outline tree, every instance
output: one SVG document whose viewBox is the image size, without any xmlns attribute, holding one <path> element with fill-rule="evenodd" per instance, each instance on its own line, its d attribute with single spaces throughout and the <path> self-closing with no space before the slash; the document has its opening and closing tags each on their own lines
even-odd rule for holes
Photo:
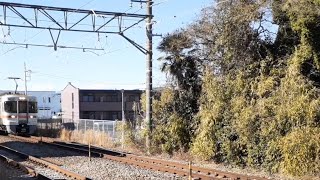
<svg viewBox="0 0 320 180">
<path fill-rule="evenodd" d="M 166 54 L 158 60 L 162 62 L 161 70 L 170 77 L 170 87 L 165 89 L 161 93 L 160 98 L 154 101 L 154 120 L 156 128 L 154 133 L 154 144 L 170 154 L 177 150 L 188 151 L 192 139 L 194 135 L 194 130 L 196 126 L 196 119 L 194 118 L 198 111 L 198 100 L 201 90 L 201 77 L 202 73 L 199 67 L 201 63 L 200 61 L 193 52 L 193 39 L 184 30 L 180 30 L 166 36 L 164 38 L 157 49 Z"/>
</svg>

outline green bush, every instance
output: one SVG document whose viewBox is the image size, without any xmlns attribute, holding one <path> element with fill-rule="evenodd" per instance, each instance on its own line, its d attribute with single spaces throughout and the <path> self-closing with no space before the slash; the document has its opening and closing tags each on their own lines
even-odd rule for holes
<svg viewBox="0 0 320 180">
<path fill-rule="evenodd" d="M 283 158 L 281 163 L 281 167 L 282 171 L 288 174 L 296 176 L 315 175 L 320 175 L 320 128 L 314 128 L 306 127 L 304 128 L 298 128 L 294 130 L 288 135 L 281 139 L 280 148 Z"/>
</svg>

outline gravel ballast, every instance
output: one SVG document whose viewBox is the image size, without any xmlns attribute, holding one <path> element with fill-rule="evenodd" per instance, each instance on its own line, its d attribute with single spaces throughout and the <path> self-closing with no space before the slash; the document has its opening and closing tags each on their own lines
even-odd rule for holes
<svg viewBox="0 0 320 180">
<path fill-rule="evenodd" d="M 41 157 L 63 164 L 62 168 L 63 168 L 94 180 L 124 179 L 150 179 L 154 180 L 173 179 L 187 179 L 187 177 L 179 177 L 169 173 L 158 172 L 150 170 L 147 170 L 131 165 L 124 164 L 105 159 L 99 158 L 91 158 L 91 162 L 86 154 L 76 152 L 43 144 L 42 145 L 23 142 L 19 140 L 4 136 L 0 136 L 0 144 L 2 144 L 9 147 L 34 156 Z"/>
<path fill-rule="evenodd" d="M 37 179 L 30 176 L 31 175 L 26 174 L 20 170 L 14 168 L 5 163 L 6 162 L 0 161 L 0 179 L 3 180 L 8 180 L 6 179 L 15 180 L 34 180 Z"/>
</svg>

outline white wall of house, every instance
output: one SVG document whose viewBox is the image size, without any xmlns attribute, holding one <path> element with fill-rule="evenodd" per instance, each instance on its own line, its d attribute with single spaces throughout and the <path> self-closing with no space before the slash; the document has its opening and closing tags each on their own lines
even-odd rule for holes
<svg viewBox="0 0 320 180">
<path fill-rule="evenodd" d="M 61 94 L 60 92 L 50 91 L 30 91 L 29 90 L 28 95 L 34 96 L 37 98 L 38 106 L 38 115 L 39 119 L 46 119 L 50 118 L 57 113 L 61 112 Z"/>
</svg>

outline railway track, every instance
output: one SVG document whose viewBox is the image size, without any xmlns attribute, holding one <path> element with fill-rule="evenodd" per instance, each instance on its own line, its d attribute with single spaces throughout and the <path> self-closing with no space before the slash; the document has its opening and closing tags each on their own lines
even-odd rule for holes
<svg viewBox="0 0 320 180">
<path fill-rule="evenodd" d="M 223 179 L 242 180 L 246 179 L 247 180 L 265 180 L 268 178 L 264 178 L 244 175 L 226 172 L 221 171 L 212 169 L 199 167 L 181 163 L 164 160 L 140 156 L 135 155 L 126 153 L 112 151 L 96 147 L 91 147 L 92 154 L 93 153 L 99 154 L 104 158 L 125 163 L 135 165 L 140 167 L 154 170 L 163 172 L 167 172 L 175 174 L 182 176 L 191 176 L 195 179 Z M 85 145 L 73 143 L 57 142 L 51 142 L 58 146 L 70 148 L 80 149 L 88 152 L 89 146 Z"/>
<path fill-rule="evenodd" d="M 103 158 L 118 162 L 124 163 L 136 166 L 143 168 L 162 172 L 166 172 L 178 175 L 184 177 L 191 177 L 194 179 L 199 179 L 203 180 L 212 179 L 220 179 L 243 180 L 265 180 L 268 178 L 261 177 L 257 177 L 239 174 L 221 171 L 207 168 L 199 167 L 181 163 L 164 160 L 151 158 L 149 157 L 139 156 L 127 153 L 112 151 L 92 146 L 91 145 L 90 150 L 91 156 Z M 44 143 L 48 145 L 55 146 L 72 150 L 89 154 L 89 147 L 86 145 L 75 143 L 68 143 L 59 141 L 55 141 L 47 138 L 31 137 L 32 138 L 14 137 L 20 139 L 29 141 L 35 143 Z"/>
<path fill-rule="evenodd" d="M 25 166 L 18 162 L 13 160 L 6 156 L 0 154 L 0 169 L 1 169 L 0 173 L 0 177 L 6 179 L 10 179 L 15 178 L 22 177 L 25 179 L 41 179 L 40 176 L 41 176 L 40 174 L 36 174 L 34 170 L 26 166 Z M 46 178 L 41 178 L 44 179 Z"/>
<path fill-rule="evenodd" d="M 12 166 L 20 169 L 27 174 L 28 174 L 39 179 L 68 179 L 87 180 L 91 180 L 88 178 L 80 175 L 62 168 L 57 164 L 51 161 L 51 162 L 45 159 L 41 159 L 21 152 L 3 145 L 0 145 L 0 159 L 5 162 L 6 162 Z"/>
</svg>

